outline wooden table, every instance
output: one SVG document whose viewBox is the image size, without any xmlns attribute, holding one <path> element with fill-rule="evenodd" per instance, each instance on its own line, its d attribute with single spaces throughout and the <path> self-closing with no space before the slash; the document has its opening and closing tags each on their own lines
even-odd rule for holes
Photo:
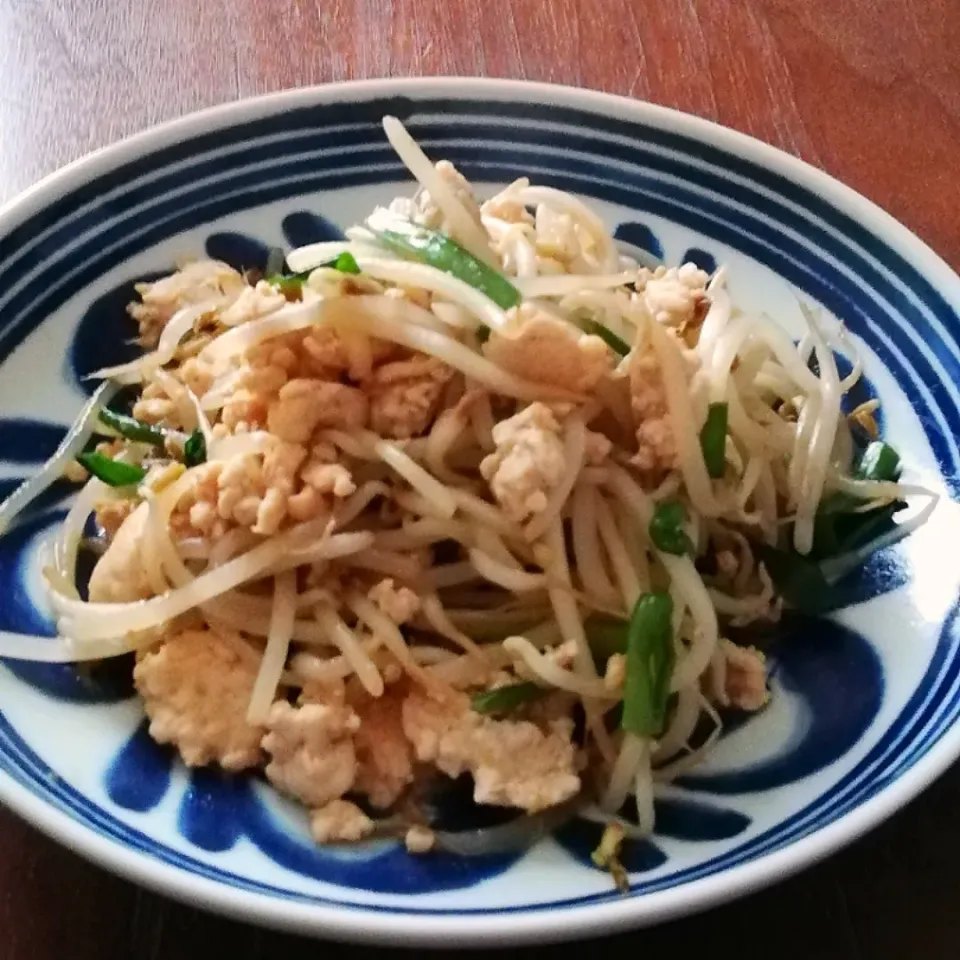
<svg viewBox="0 0 960 960">
<path fill-rule="evenodd" d="M 584 85 L 675 106 L 748 132 L 825 169 L 879 203 L 960 269 L 960 65 L 960 0 L 529 0 L 136 0 L 0 0 L 0 201 L 69 160 L 156 122 L 208 105 L 291 86 L 362 77 L 419 74 L 490 75 Z M 596 955 L 619 948 L 648 956 L 714 955 L 726 947 L 743 958 L 956 958 L 960 931 L 960 769 L 955 769 L 908 810 L 834 859 L 769 891 L 699 917 L 612 941 L 530 952 L 530 956 Z M 4 812 L 0 814 L 0 955 L 8 960 L 229 957 L 236 959 L 346 955 L 349 949 L 254 930 L 150 895 L 82 861 Z"/>
</svg>

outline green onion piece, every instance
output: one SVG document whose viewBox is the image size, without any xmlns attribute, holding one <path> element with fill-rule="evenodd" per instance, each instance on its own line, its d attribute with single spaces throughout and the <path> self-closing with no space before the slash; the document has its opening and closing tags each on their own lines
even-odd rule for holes
<svg viewBox="0 0 960 960">
<path fill-rule="evenodd" d="M 642 737 L 654 737 L 660 734 L 665 724 L 671 677 L 675 660 L 672 624 L 673 602 L 669 594 L 664 592 L 652 592 L 641 595 L 634 608 L 629 622 L 621 725 L 624 730 Z"/>
<path fill-rule="evenodd" d="M 728 426 L 728 406 L 726 402 L 710 403 L 708 410 L 707 417 L 700 434 L 700 442 L 703 455 L 709 476 L 715 479 L 722 478 L 725 470 L 725 456 L 726 438 Z"/>
<path fill-rule="evenodd" d="M 603 340 L 614 352 L 621 356 L 626 356 L 630 351 L 630 347 L 626 342 L 604 325 L 594 319 L 589 319 L 584 322 L 584 328 L 587 333 L 597 336 Z"/>
<path fill-rule="evenodd" d="M 309 276 L 311 271 L 304 271 L 304 272 L 292 274 L 278 274 L 267 276 L 267 282 L 278 289 L 278 291 L 286 295 L 294 295 L 299 296 L 302 290 L 302 286 Z"/>
<path fill-rule="evenodd" d="M 863 504 L 863 500 L 846 492 L 835 492 L 823 498 L 818 508 L 814 523 L 814 535 L 811 559 L 820 560 L 846 553 L 864 546 L 891 528 L 895 514 L 906 506 L 905 502 L 897 501 L 863 512 L 856 512 Z M 853 472 L 854 478 L 875 482 L 894 482 L 900 477 L 901 459 L 892 447 L 881 441 L 873 441 L 866 447 Z"/>
<path fill-rule="evenodd" d="M 314 269 L 327 268 L 333 268 L 342 273 L 355 275 L 362 272 L 353 255 L 344 250 L 337 258 L 310 270 L 292 274 L 276 273 L 267 276 L 267 282 L 276 287 L 284 294 L 300 294 L 303 285 Z"/>
<path fill-rule="evenodd" d="M 818 562 L 809 557 L 802 556 L 794 551 L 777 549 L 765 544 L 756 544 L 755 551 L 759 560 L 763 562 L 778 592 L 790 606 L 799 612 L 813 616 L 821 615 L 843 605 L 842 593 L 826 580 Z"/>
<path fill-rule="evenodd" d="M 198 428 L 193 431 L 184 444 L 183 453 L 183 462 L 188 467 L 195 467 L 205 462 L 207 458 L 206 442 L 202 431 Z"/>
<path fill-rule="evenodd" d="M 687 519 L 686 512 L 682 504 L 674 500 L 667 500 L 658 504 L 649 525 L 649 536 L 655 547 L 665 553 L 680 556 L 692 554 L 695 549 L 683 526 Z"/>
<path fill-rule="evenodd" d="M 901 472 L 901 459 L 895 449 L 882 441 L 873 441 L 868 445 L 860 459 L 856 472 L 859 479 L 881 482 L 887 481 L 892 482 L 898 480 Z"/>
<path fill-rule="evenodd" d="M 77 460 L 89 473 L 111 487 L 123 487 L 137 484 L 143 480 L 147 472 L 140 467 L 115 460 L 96 452 L 86 452 L 78 455 Z"/>
<path fill-rule="evenodd" d="M 283 249 L 274 247 L 269 250 L 263 272 L 265 276 L 271 276 L 285 273 L 286 264 L 285 255 Z"/>
<path fill-rule="evenodd" d="M 165 433 L 161 428 L 148 424 L 126 415 L 118 413 L 107 408 L 103 408 L 99 414 L 99 419 L 107 426 L 125 438 L 137 442 L 145 443 L 160 447 L 165 444 Z"/>
<path fill-rule="evenodd" d="M 410 256 L 459 279 L 483 293 L 503 310 L 516 306 L 521 300 L 521 294 L 505 277 L 475 257 L 455 241 L 438 231 L 428 229 L 402 219 L 391 220 L 391 229 L 378 229 L 368 221 L 368 226 L 384 244 L 399 253 Z"/>
<path fill-rule="evenodd" d="M 532 682 L 520 682 L 480 693 L 474 695 L 471 700 L 473 710 L 482 714 L 494 714 L 510 712 L 524 704 L 538 699 L 546 693 L 546 689 Z"/>
<path fill-rule="evenodd" d="M 339 272 L 356 275 L 362 272 L 353 255 L 347 251 L 343 251 L 330 265 Z"/>
</svg>

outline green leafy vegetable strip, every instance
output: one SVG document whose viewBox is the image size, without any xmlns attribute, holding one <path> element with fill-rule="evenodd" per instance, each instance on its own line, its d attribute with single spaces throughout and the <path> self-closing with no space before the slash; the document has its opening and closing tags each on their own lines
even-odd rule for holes
<svg viewBox="0 0 960 960">
<path fill-rule="evenodd" d="M 355 275 L 360 274 L 361 270 L 353 255 L 347 251 L 343 251 L 331 264 L 334 268 L 340 272 Z"/>
<path fill-rule="evenodd" d="M 861 458 L 856 472 L 859 478 L 872 481 L 895 481 L 899 478 L 901 471 L 901 461 L 898 453 L 890 446 L 882 441 L 873 441 L 868 445 Z"/>
<path fill-rule="evenodd" d="M 342 273 L 355 275 L 362 272 L 353 255 L 345 251 L 335 259 L 310 270 L 292 274 L 275 273 L 267 276 L 267 282 L 276 287 L 283 293 L 297 293 L 301 290 L 304 283 L 313 271 L 322 267 L 333 268 Z"/>
<path fill-rule="evenodd" d="M 504 310 L 515 306 L 522 300 L 519 291 L 502 275 L 475 257 L 455 241 L 438 231 L 428 229 L 398 218 L 394 223 L 395 229 L 377 229 L 367 223 L 381 241 L 396 252 L 412 257 L 455 277 L 483 293 Z"/>
<path fill-rule="evenodd" d="M 860 499 L 845 492 L 836 492 L 821 500 L 815 519 L 813 559 L 824 559 L 851 551 L 865 545 L 883 533 L 892 522 L 894 514 L 906 506 L 900 500 L 865 512 L 855 512 L 864 502 Z M 854 478 L 877 482 L 893 482 L 899 478 L 901 470 L 900 456 L 891 446 L 881 441 L 873 441 L 866 447 L 853 472 Z"/>
<path fill-rule="evenodd" d="M 709 404 L 707 417 L 700 434 L 700 443 L 709 476 L 715 479 L 722 478 L 725 467 L 725 450 L 728 425 L 728 405 L 724 402 Z"/>
<path fill-rule="evenodd" d="M 78 454 L 77 460 L 88 472 L 106 484 L 112 487 L 121 487 L 134 485 L 142 481 L 146 475 L 146 471 L 137 466 L 114 460 L 99 453 L 92 452 Z"/>
<path fill-rule="evenodd" d="M 524 704 L 540 698 L 547 692 L 545 688 L 531 682 L 521 682 L 515 684 L 504 686 L 474 695 L 471 700 L 471 704 L 474 711 L 484 714 L 507 713 Z"/>
<path fill-rule="evenodd" d="M 649 536 L 655 546 L 665 553 L 681 556 L 693 553 L 693 545 L 683 526 L 687 518 L 685 509 L 677 500 L 667 500 L 658 504 L 649 525 Z"/>
<path fill-rule="evenodd" d="M 165 433 L 161 428 L 148 424 L 126 415 L 104 408 L 99 412 L 99 419 L 106 425 L 127 439 L 160 447 L 164 445 L 165 439 Z"/>
<path fill-rule="evenodd" d="M 612 350 L 621 356 L 626 356 L 630 350 L 630 346 L 622 339 L 598 321 L 589 318 L 584 324 L 584 328 L 587 333 L 600 337 Z"/>
<path fill-rule="evenodd" d="M 277 274 L 266 277 L 267 282 L 278 289 L 281 293 L 288 294 L 300 294 L 303 284 L 309 276 L 311 271 L 304 271 L 304 272 L 292 274 Z"/>
<path fill-rule="evenodd" d="M 672 629 L 673 602 L 669 594 L 660 591 L 643 594 L 637 601 L 629 622 L 621 725 L 624 730 L 642 737 L 654 737 L 660 734 L 665 723 L 674 656 Z"/>
<path fill-rule="evenodd" d="M 184 449 L 183 453 L 185 466 L 190 467 L 197 466 L 205 462 L 207 458 L 206 442 L 202 431 L 197 429 L 193 431 L 184 444 Z"/>
<path fill-rule="evenodd" d="M 815 616 L 825 613 L 841 605 L 841 593 L 825 579 L 819 563 L 792 550 L 780 550 L 765 544 L 755 545 L 756 553 L 765 566 L 779 594 L 795 609 L 802 613 Z"/>
</svg>

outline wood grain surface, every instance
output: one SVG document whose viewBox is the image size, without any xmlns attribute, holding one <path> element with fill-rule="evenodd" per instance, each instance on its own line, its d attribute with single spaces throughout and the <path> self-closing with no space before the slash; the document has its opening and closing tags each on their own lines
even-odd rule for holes
<svg viewBox="0 0 960 960">
<path fill-rule="evenodd" d="M 960 264 L 960 198 L 956 174 L 960 145 L 960 0 L 206 0 L 0 0 L 0 201 L 74 158 L 152 124 L 213 104 L 299 85 L 364 77 L 440 74 L 523 78 L 588 86 L 677 107 L 752 134 L 821 167 L 889 210 L 957 268 Z M 667 927 L 573 947 L 518 951 L 532 957 L 594 957 L 621 950 L 639 956 L 711 956 L 725 950 L 744 958 L 919 958 L 957 958 L 960 935 L 960 770 L 955 769 L 908 810 L 834 859 L 755 897 Z M 296 958 L 380 954 L 379 950 L 325 945 L 248 928 L 141 891 L 64 851 L 6 812 L 0 812 L 0 958 L 7 960 L 118 960 L 122 958 Z"/>
</svg>

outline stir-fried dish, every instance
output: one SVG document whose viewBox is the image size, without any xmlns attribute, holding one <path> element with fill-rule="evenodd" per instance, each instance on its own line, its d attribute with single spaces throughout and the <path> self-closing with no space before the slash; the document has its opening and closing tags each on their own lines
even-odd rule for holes
<svg viewBox="0 0 960 960">
<path fill-rule="evenodd" d="M 59 638 L 1 637 L 0 655 L 78 663 L 134 653 L 133 677 L 156 741 L 174 745 L 187 765 L 256 772 L 307 809 L 316 842 L 356 841 L 380 831 L 403 835 L 412 852 L 470 847 L 430 827 L 420 788 L 432 779 L 471 777 L 474 802 L 523 812 L 511 841 L 575 812 L 613 825 L 595 859 L 616 872 L 618 839 L 654 829 L 654 792 L 708 754 L 728 711 L 761 711 L 769 696 L 764 652 L 731 639 L 752 624 L 777 621 L 784 604 L 815 613 L 827 608 L 835 580 L 927 518 L 936 498 L 900 481 L 900 458 L 877 434 L 874 400 L 852 409 L 846 399 L 862 370 L 842 326 L 803 307 L 808 332 L 798 344 L 773 319 L 740 312 L 730 301 L 723 267 L 710 275 L 691 262 L 668 268 L 621 249 L 599 217 L 574 196 L 520 179 L 483 202 L 450 162 L 430 163 L 397 119 L 385 118 L 385 132 L 420 188 L 376 211 L 342 240 L 278 252 L 244 272 L 202 259 L 139 288 L 129 312 L 146 352 L 135 361 L 96 372 L 101 384 L 53 459 L 0 509 L 2 528 L 62 473 L 84 483 L 50 552 L 45 572 Z M 88 584 L 77 581 L 78 554 L 100 551 Z M 905 523 L 893 518 L 914 494 L 926 504 Z"/>
</svg>

